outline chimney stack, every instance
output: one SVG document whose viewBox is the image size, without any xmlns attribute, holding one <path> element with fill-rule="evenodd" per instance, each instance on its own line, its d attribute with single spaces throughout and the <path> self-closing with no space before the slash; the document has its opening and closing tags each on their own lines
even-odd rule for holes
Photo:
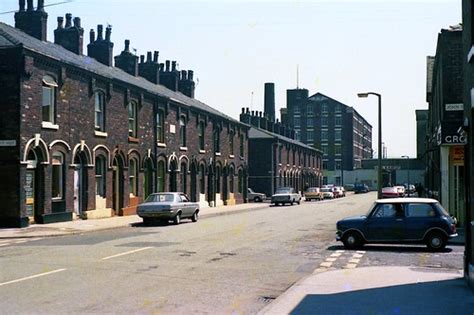
<svg viewBox="0 0 474 315">
<path fill-rule="evenodd" d="M 119 56 L 115 56 L 115 65 L 116 67 L 121 69 L 129 74 L 133 76 L 137 76 L 138 74 L 138 60 L 139 58 L 130 52 L 130 40 L 126 39 L 125 41 L 125 45 L 124 49 Z"/>
<path fill-rule="evenodd" d="M 145 56 L 143 55 L 141 59 L 141 61 L 138 67 L 139 75 L 149 81 L 155 84 L 159 84 L 161 82 L 159 81 L 160 75 L 160 65 L 158 62 L 158 51 L 155 51 L 153 57 L 153 61 L 152 58 L 152 54 L 151 52 L 147 52 L 147 59 L 145 63 Z"/>
<path fill-rule="evenodd" d="M 264 105 L 264 110 L 265 116 L 267 116 L 270 121 L 274 121 L 275 119 L 275 87 L 274 83 L 265 83 Z"/>
<path fill-rule="evenodd" d="M 79 17 L 74 18 L 74 27 L 71 22 L 72 20 L 72 14 L 68 13 L 66 16 L 66 24 L 63 28 L 64 17 L 58 17 L 58 26 L 56 30 L 54 30 L 54 42 L 57 44 L 62 46 L 66 49 L 76 54 L 81 55 L 83 54 L 83 38 L 84 30 L 81 26 L 81 21 Z"/>
<path fill-rule="evenodd" d="M 19 11 L 15 13 L 15 27 L 21 30 L 31 36 L 43 41 L 47 41 L 47 20 L 48 14 L 44 10 L 44 0 L 38 0 L 38 5 L 35 11 L 33 5 L 33 0 L 27 0 L 27 8 L 25 12 L 25 0 L 19 0 Z"/>
<path fill-rule="evenodd" d="M 95 38 L 94 30 L 91 30 L 90 37 L 91 41 L 87 47 L 88 49 L 88 56 L 94 58 L 103 64 L 108 66 L 112 66 L 113 48 L 114 44 L 110 41 L 111 27 L 112 26 L 108 26 L 106 30 L 106 40 L 103 39 L 103 26 L 98 24 L 97 31 L 97 38 Z"/>
<path fill-rule="evenodd" d="M 187 71 L 183 70 L 181 72 L 181 78 L 178 84 L 178 88 L 180 92 L 187 96 L 191 98 L 195 98 L 195 83 L 193 80 L 193 73 L 192 69 Z"/>
<path fill-rule="evenodd" d="M 170 61 L 166 60 L 165 64 L 166 66 L 164 71 L 160 70 L 159 75 L 159 81 L 161 85 L 163 85 L 169 89 L 173 91 L 178 91 L 179 76 L 179 72 L 177 70 L 177 66 L 176 61 L 172 61 L 171 64 L 171 72 L 170 69 Z"/>
</svg>

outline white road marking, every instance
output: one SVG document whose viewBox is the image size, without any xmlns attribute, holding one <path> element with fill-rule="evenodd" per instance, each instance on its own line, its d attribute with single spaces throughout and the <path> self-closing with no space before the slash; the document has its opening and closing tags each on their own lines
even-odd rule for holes
<svg viewBox="0 0 474 315">
<path fill-rule="evenodd" d="M 319 265 L 322 267 L 331 267 L 332 266 L 332 262 L 324 262 Z"/>
<path fill-rule="evenodd" d="M 2 283 L 0 283 L 0 286 L 16 283 L 23 281 L 32 279 L 48 275 L 60 272 L 67 270 L 67 269 L 63 268 L 65 269 L 60 269 L 48 272 L 35 275 L 18 279 Z"/>
<path fill-rule="evenodd" d="M 20 241 L 16 241 L 13 243 L 18 244 L 25 243 L 28 241 L 26 240 L 18 240 Z"/>
<path fill-rule="evenodd" d="M 118 257 L 134 253 L 150 249 L 153 247 L 145 247 L 143 248 L 142 248 L 126 252 L 110 256 L 102 258 L 102 260 L 107 260 L 109 259 Z"/>
<path fill-rule="evenodd" d="M 348 264 L 344 267 L 347 269 L 352 269 L 356 268 L 357 264 Z"/>
<path fill-rule="evenodd" d="M 336 258 L 326 258 L 326 261 L 329 262 L 334 262 L 338 259 Z"/>
<path fill-rule="evenodd" d="M 329 256 L 333 257 L 339 257 L 343 254 L 341 253 L 334 253 Z"/>
</svg>

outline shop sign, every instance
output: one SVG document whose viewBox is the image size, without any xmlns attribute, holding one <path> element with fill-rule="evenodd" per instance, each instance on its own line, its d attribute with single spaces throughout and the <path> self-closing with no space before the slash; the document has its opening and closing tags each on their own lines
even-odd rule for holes
<svg viewBox="0 0 474 315">
<path fill-rule="evenodd" d="M 454 146 L 456 147 L 452 147 L 450 151 L 451 161 L 453 165 L 460 166 L 464 165 L 464 147 L 460 146 Z"/>
<path fill-rule="evenodd" d="M 437 134 L 437 141 L 438 145 L 465 145 L 467 142 L 467 134 L 463 131 L 462 127 L 462 123 L 450 123 L 444 122 L 438 127 Z"/>
</svg>

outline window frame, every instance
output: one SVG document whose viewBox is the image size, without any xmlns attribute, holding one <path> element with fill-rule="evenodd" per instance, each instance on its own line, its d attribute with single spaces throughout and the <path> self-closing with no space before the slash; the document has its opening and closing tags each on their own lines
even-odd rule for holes
<svg viewBox="0 0 474 315">
<path fill-rule="evenodd" d="M 56 109 L 57 111 L 56 105 L 57 99 L 56 94 L 58 85 L 53 77 L 49 75 L 44 75 L 42 82 L 42 112 L 41 117 L 43 122 L 49 123 L 54 125 L 56 122 Z M 45 105 L 45 96 L 46 90 L 49 95 L 48 99 L 49 103 L 48 105 Z M 47 119 L 45 121 L 45 107 L 48 107 Z"/>
<path fill-rule="evenodd" d="M 138 126 L 138 104 L 134 101 L 130 101 L 127 106 L 128 118 L 128 133 L 130 137 L 137 138 Z"/>
<path fill-rule="evenodd" d="M 65 165 L 65 154 L 60 151 L 54 151 L 52 155 L 52 159 L 51 182 L 51 195 L 53 200 L 64 200 L 65 198 L 64 191 L 65 193 L 65 178 L 66 174 Z M 56 168 L 59 174 L 55 177 L 55 172 Z M 59 157 L 59 163 L 54 160 Z M 59 193 L 55 194 L 55 192 L 56 191 Z"/>
<path fill-rule="evenodd" d="M 95 169 L 96 191 L 96 196 L 101 196 L 99 197 L 105 198 L 106 196 L 106 160 L 104 156 L 100 155 L 99 154 L 96 158 L 95 163 Z"/>
<path fill-rule="evenodd" d="M 104 132 L 105 130 L 105 117 L 106 113 L 105 94 L 101 91 L 96 91 L 94 94 L 94 127 L 96 131 Z"/>
<path fill-rule="evenodd" d="M 157 164 L 157 192 L 165 192 L 166 182 L 166 164 L 164 160 L 159 160 Z"/>
<path fill-rule="evenodd" d="M 138 195 L 138 160 L 135 158 L 130 158 L 129 163 L 128 175 L 129 179 L 129 194 L 134 196 L 132 197 L 137 197 Z"/>
<path fill-rule="evenodd" d="M 180 147 L 186 147 L 186 123 L 187 125 L 186 117 L 182 115 L 179 119 L 179 139 Z"/>
</svg>

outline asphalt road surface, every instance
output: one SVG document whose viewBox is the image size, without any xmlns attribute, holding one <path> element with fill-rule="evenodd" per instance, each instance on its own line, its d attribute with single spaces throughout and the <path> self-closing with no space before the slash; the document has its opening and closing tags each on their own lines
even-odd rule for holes
<svg viewBox="0 0 474 315">
<path fill-rule="evenodd" d="M 371 265 L 398 265 L 423 266 L 452 269 L 462 269 L 462 247 L 451 246 L 442 253 L 430 253 L 422 246 L 367 246 L 359 251 L 346 251 L 335 239 L 335 222 L 343 217 L 365 213 L 375 198 L 375 193 L 352 195 L 342 199 L 319 202 L 304 202 L 300 205 L 270 207 L 259 210 L 201 219 L 196 224 L 186 220 L 179 226 L 137 226 L 80 235 L 36 240 L 0 247 L 0 313 L 96 314 L 113 313 L 193 313 L 200 314 L 233 313 L 256 313 L 301 278 L 314 272 Z"/>
</svg>

